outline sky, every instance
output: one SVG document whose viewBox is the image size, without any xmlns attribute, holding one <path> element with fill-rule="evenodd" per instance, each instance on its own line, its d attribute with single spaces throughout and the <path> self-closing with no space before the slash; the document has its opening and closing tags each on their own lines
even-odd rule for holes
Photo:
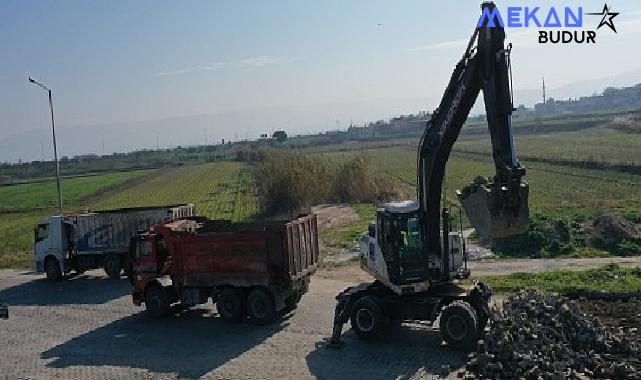
<svg viewBox="0 0 641 380">
<path fill-rule="evenodd" d="M 293 134 L 347 127 L 350 121 L 360 123 L 435 107 L 456 62 L 460 57 L 479 17 L 479 1 L 388 0 L 174 1 L 155 1 L 0 0 L 0 162 L 52 158 L 46 93 L 26 81 L 31 75 L 53 89 L 61 154 L 98 153 L 155 147 L 157 136 L 163 147 L 253 137 L 282 128 Z M 641 3 L 637 0 L 607 1 L 612 11 L 621 12 L 614 20 L 618 33 L 601 28 L 597 45 L 538 45 L 536 30 L 506 30 L 514 46 L 512 55 L 515 92 L 539 88 L 543 74 L 550 90 L 580 82 L 613 77 L 635 79 L 641 71 Z M 545 6 L 585 6 L 585 12 L 599 12 L 604 4 L 593 0 L 544 1 Z M 533 6 L 534 1 L 497 1 L 498 6 Z M 598 23 L 598 16 L 586 16 L 585 23 Z"/>
</svg>

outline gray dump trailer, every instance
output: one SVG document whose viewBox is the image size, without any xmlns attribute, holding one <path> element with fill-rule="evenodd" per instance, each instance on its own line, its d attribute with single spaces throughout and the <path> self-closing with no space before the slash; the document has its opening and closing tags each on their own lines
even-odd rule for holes
<svg viewBox="0 0 641 380">
<path fill-rule="evenodd" d="M 73 271 L 81 273 L 88 269 L 103 268 L 110 277 L 118 279 L 123 269 L 128 269 L 127 257 L 130 241 L 140 230 L 146 230 L 154 225 L 174 219 L 195 216 L 195 208 L 193 204 L 115 209 L 70 215 L 49 217 L 43 220 L 34 229 L 34 271 L 45 272 L 49 280 L 55 281 L 61 279 L 65 273 Z"/>
</svg>

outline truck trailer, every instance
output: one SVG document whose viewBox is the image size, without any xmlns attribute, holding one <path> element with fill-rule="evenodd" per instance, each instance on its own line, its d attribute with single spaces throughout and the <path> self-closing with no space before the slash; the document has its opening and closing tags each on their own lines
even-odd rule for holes
<svg viewBox="0 0 641 380">
<path fill-rule="evenodd" d="M 89 269 L 103 268 L 112 279 L 120 277 L 122 269 L 128 270 L 127 259 L 131 238 L 137 235 L 139 231 L 147 229 L 151 226 L 168 220 L 195 215 L 195 206 L 191 204 L 180 204 L 163 206 L 128 208 L 90 212 L 70 215 L 48 217 L 37 224 L 34 230 L 34 271 L 45 272 L 48 280 L 55 281 L 62 279 L 64 274 L 71 272 L 81 273 Z"/>
<path fill-rule="evenodd" d="M 309 282 L 319 263 L 317 220 L 315 214 L 307 214 L 292 220 L 262 222 L 234 223 L 227 221 L 217 221 L 199 217 L 179 219 L 158 225 L 138 236 L 131 246 L 133 288 L 132 292 L 133 304 L 140 306 L 143 302 L 150 317 L 160 317 L 168 314 L 172 308 L 186 307 L 207 303 L 210 297 L 217 308 L 218 313 L 225 321 L 236 322 L 247 318 L 252 322 L 260 325 L 269 323 L 278 315 L 294 309 L 301 298 L 307 292 Z"/>
</svg>

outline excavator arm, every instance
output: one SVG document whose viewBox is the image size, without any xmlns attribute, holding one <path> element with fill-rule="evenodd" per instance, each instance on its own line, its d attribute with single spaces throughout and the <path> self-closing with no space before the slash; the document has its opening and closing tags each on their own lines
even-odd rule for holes
<svg viewBox="0 0 641 380">
<path fill-rule="evenodd" d="M 470 221 L 481 237 L 490 238 L 503 237 L 525 232 L 527 228 L 528 212 L 528 184 L 521 180 L 526 171 L 517 159 L 513 136 L 512 121 L 513 106 L 510 87 L 509 64 L 509 49 L 504 48 L 505 32 L 496 21 L 496 27 L 487 27 L 487 18 L 480 27 L 476 28 L 461 59 L 456 65 L 439 106 L 434 112 L 426 127 L 418 148 L 417 187 L 420 213 L 423 217 L 425 249 L 428 254 L 441 253 L 447 267 L 448 247 L 442 247 L 447 241 L 445 227 L 441 238 L 441 217 L 446 220 L 446 215 L 441 215 L 441 197 L 446 164 L 463 125 L 481 90 L 483 94 L 496 172 L 492 178 L 477 177 L 472 183 L 457 193 L 459 199 Z M 482 8 L 495 8 L 493 2 L 482 3 Z"/>
</svg>

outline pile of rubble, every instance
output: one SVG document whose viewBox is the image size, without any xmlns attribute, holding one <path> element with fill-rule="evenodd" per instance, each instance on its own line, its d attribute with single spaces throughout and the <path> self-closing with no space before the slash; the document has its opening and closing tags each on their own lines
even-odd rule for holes
<svg viewBox="0 0 641 380">
<path fill-rule="evenodd" d="M 620 379 L 641 379 L 641 345 L 633 339 L 637 331 L 635 327 L 605 327 L 597 318 L 583 314 L 577 302 L 564 297 L 546 296 L 534 291 L 524 291 L 519 294 L 508 298 L 504 301 L 502 311 L 495 308 L 492 312 L 490 323 L 484 333 L 483 339 L 478 342 L 478 351 L 471 354 L 465 368 L 457 373 L 457 377 L 468 379 L 482 378 L 501 379 L 588 379 L 597 378 Z"/>
<path fill-rule="evenodd" d="M 595 218 L 591 224 L 587 224 L 584 229 L 586 246 L 593 247 L 605 246 L 626 240 L 631 240 L 639 238 L 639 232 L 633 222 L 617 215 L 607 214 Z"/>
</svg>

